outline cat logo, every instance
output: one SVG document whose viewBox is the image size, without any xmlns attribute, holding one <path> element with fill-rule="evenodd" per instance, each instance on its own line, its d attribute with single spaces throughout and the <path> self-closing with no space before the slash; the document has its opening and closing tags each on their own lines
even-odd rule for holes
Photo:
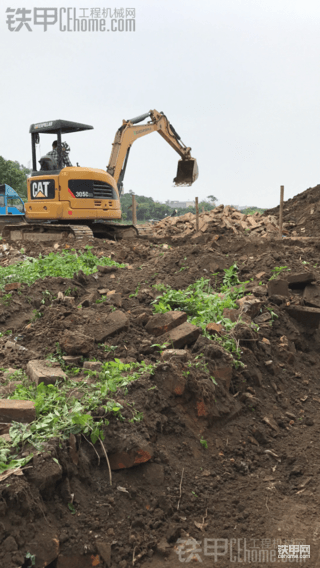
<svg viewBox="0 0 320 568">
<path fill-rule="evenodd" d="M 31 181 L 31 199 L 50 199 L 54 198 L 55 194 L 55 185 L 54 180 L 41 180 L 37 181 Z"/>
</svg>

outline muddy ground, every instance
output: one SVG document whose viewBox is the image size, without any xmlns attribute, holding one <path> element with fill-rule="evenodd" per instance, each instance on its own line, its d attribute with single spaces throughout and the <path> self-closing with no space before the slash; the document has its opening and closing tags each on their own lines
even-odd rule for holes
<svg viewBox="0 0 320 568">
<path fill-rule="evenodd" d="M 313 307 L 317 315 L 317 299 L 307 302 L 305 288 L 320 285 L 319 248 L 318 240 L 238 237 L 227 231 L 222 235 L 209 234 L 192 244 L 153 243 L 149 238 L 128 242 L 94 241 L 93 253 L 128 264 L 126 268 L 110 273 L 99 272 L 92 276 L 75 275 L 73 279 L 49 278 L 13 291 L 9 306 L 3 300 L 0 305 L 0 332 L 11 330 L 13 335 L 0 337 L 0 365 L 2 369 L 2 394 L 11 390 L 4 375 L 7 368 L 25 369 L 30 359 L 42 359 L 56 352 L 66 333 L 81 333 L 96 340 L 85 359 L 104 362 L 116 356 L 123 361 L 159 362 L 158 338 L 147 332 L 145 325 L 152 313 L 152 301 L 159 294 L 152 285 L 163 283 L 182 289 L 201 277 L 209 278 L 213 287 L 219 289 L 225 269 L 237 263 L 240 281 L 248 281 L 247 290 L 261 301 L 257 332 L 248 324 L 239 324 L 235 332 L 244 366 L 236 368 L 230 363 L 230 358 L 215 341 L 199 336 L 196 342 L 185 347 L 185 359 L 162 360 L 153 375 L 147 374 L 130 384 L 126 398 L 120 390 L 114 398 L 124 405 L 124 417 L 130 417 L 129 405 L 134 402 L 136 410 L 143 413 L 143 420 L 137 424 L 112 418 L 106 432 L 105 445 L 113 470 L 111 487 L 107 464 L 101 446 L 94 448 L 80 435 L 66 443 L 50 439 L 44 452 L 36 455 L 20 476 L 13 475 L 0 482 L 0 567 L 7 568 L 32 566 L 26 554 L 35 555 L 35 567 L 64 568 L 111 567 L 176 567 L 185 562 L 225 568 L 237 563 L 261 567 L 279 564 L 277 545 L 310 545 L 311 559 L 290 561 L 311 568 L 320 565 L 320 493 L 318 483 L 320 468 L 320 360 L 318 320 L 314 321 L 309 312 L 296 320 L 291 307 Z M 107 352 L 100 344 L 104 316 L 115 309 L 128 317 L 128 328 L 103 342 L 117 349 Z M 300 275 L 285 294 L 268 293 L 268 283 L 275 267 L 288 267 L 279 274 L 283 280 L 294 274 Z M 211 373 L 218 377 L 216 386 L 196 365 L 186 365 L 202 352 Z M 56 250 L 49 245 L 24 245 L 23 255 L 36 256 Z M 23 257 L 18 244 L 2 254 L 0 262 L 7 264 Z M 98 290 L 115 291 L 115 298 L 97 305 Z M 138 446 L 145 457 L 133 465 L 130 457 Z M 13 339 L 27 350 L 8 349 L 6 343 Z M 92 300 L 79 311 L 78 307 L 89 294 Z M 59 291 L 70 299 L 58 298 Z M 67 506 L 72 501 L 74 512 Z"/>
</svg>

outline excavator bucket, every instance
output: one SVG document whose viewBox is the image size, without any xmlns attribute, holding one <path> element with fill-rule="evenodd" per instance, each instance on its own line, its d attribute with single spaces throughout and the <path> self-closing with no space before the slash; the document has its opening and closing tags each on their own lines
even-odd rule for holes
<svg viewBox="0 0 320 568">
<path fill-rule="evenodd" d="M 185 185 L 191 185 L 198 177 L 198 167 L 196 159 L 192 158 L 191 159 L 179 160 L 178 165 L 177 174 L 173 181 L 174 181 L 176 186 Z"/>
</svg>

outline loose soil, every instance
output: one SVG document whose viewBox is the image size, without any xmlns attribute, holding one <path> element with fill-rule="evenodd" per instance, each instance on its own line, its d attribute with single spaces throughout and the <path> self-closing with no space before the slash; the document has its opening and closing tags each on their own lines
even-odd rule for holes
<svg viewBox="0 0 320 568">
<path fill-rule="evenodd" d="M 14 385 L 3 375 L 8 368 L 25 369 L 29 360 L 46 358 L 50 354 L 55 354 L 66 330 L 95 338 L 102 328 L 103 316 L 117 309 L 129 317 L 128 329 L 107 339 L 107 344 L 116 349 L 107 351 L 96 342 L 86 359 L 104 362 L 117 357 L 124 362 L 143 361 L 156 364 L 160 358 L 156 339 L 147 332 L 145 324 L 152 312 L 154 299 L 160 294 L 152 285 L 164 283 L 181 290 L 204 276 L 218 292 L 225 269 L 237 263 L 240 281 L 248 281 L 247 290 L 262 301 L 262 319 L 254 331 L 250 325 L 238 324 L 234 333 L 242 352 L 243 367 L 232 367 L 231 374 L 221 372 L 215 383 L 196 364 L 196 357 L 202 353 L 213 377 L 219 369 L 230 369 L 230 356 L 214 341 L 200 335 L 195 343 L 185 347 L 187 361 L 174 358 L 159 362 L 154 375 L 146 374 L 129 385 L 127 396 L 120 390 L 113 397 L 124 406 L 122 422 L 111 416 L 104 443 L 112 465 L 130 458 L 132 448 L 142 448 L 141 461 L 112 471 L 112 487 L 103 448 L 97 443 L 94 448 L 83 436 L 72 437 L 67 444 L 51 438 L 42 453 L 37 453 L 20 475 L 11 475 L 0 483 L 0 568 L 31 567 L 27 554 L 35 555 L 35 567 L 65 568 L 97 566 L 102 567 L 178 567 L 181 561 L 200 562 L 206 567 L 218 566 L 224 568 L 240 561 L 237 548 L 247 546 L 247 564 L 262 567 L 275 565 L 269 552 L 281 544 L 306 544 L 311 546 L 311 558 L 295 563 L 312 568 L 320 565 L 320 533 L 318 476 L 320 472 L 320 360 L 318 328 L 292 318 L 287 307 L 306 305 L 303 296 L 305 285 L 290 287 L 288 297 L 267 296 L 267 286 L 274 267 L 287 267 L 281 273 L 282 280 L 295 273 L 313 272 L 312 281 L 320 286 L 319 247 L 317 240 L 265 238 L 255 239 L 236 235 L 226 230 L 223 235 L 207 234 L 192 244 L 155 244 L 151 238 L 117 242 L 95 240 L 92 252 L 98 256 L 107 256 L 128 266 L 111 273 L 75 274 L 73 279 L 48 278 L 12 292 L 9 306 L 5 291 L 0 299 L 0 332 L 12 331 L 0 338 L 1 394 L 12 392 Z M 23 255 L 36 257 L 57 250 L 52 247 L 32 244 L 20 252 L 21 243 L 3 251 L 0 261 L 5 265 L 21 260 Z M 103 303 L 90 302 L 87 307 L 77 308 L 89 294 L 99 298 L 99 289 L 121 294 L 121 303 L 115 306 L 111 296 Z M 286 203 L 290 220 L 299 200 L 309 203 L 318 195 L 320 186 Z M 215 543 L 204 539 L 221 539 L 218 557 L 209 556 L 203 545 Z M 137 423 L 130 422 L 132 403 L 144 419 Z M 222 554 L 225 540 L 236 539 L 232 553 Z M 14 339 L 27 350 L 7 349 L 6 342 Z M 307 235 L 316 236 L 309 216 L 305 224 Z M 186 542 L 199 550 L 192 553 L 178 548 Z M 258 556 L 258 549 L 268 551 L 267 557 Z"/>
</svg>

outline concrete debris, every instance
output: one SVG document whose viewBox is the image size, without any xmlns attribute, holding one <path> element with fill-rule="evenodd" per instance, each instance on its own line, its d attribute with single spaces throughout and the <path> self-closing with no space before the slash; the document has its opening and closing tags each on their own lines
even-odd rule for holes
<svg viewBox="0 0 320 568">
<path fill-rule="evenodd" d="M 279 232 L 278 219 L 274 215 L 262 216 L 258 211 L 253 215 L 245 215 L 233 207 L 220 205 L 212 210 L 199 214 L 199 235 L 207 233 L 220 233 L 222 228 L 232 231 L 235 235 L 244 233 L 261 237 Z M 196 216 L 190 212 L 182 216 L 174 217 L 166 217 L 153 226 L 150 230 L 153 236 L 160 237 L 171 236 L 173 241 L 178 240 L 182 237 L 196 237 Z"/>
<path fill-rule="evenodd" d="M 46 385 L 55 384 L 57 380 L 66 380 L 67 376 L 65 372 L 58 366 L 53 366 L 49 361 L 43 360 L 30 360 L 27 365 L 27 373 L 30 379 L 35 382 L 36 386 L 43 382 Z"/>
</svg>

